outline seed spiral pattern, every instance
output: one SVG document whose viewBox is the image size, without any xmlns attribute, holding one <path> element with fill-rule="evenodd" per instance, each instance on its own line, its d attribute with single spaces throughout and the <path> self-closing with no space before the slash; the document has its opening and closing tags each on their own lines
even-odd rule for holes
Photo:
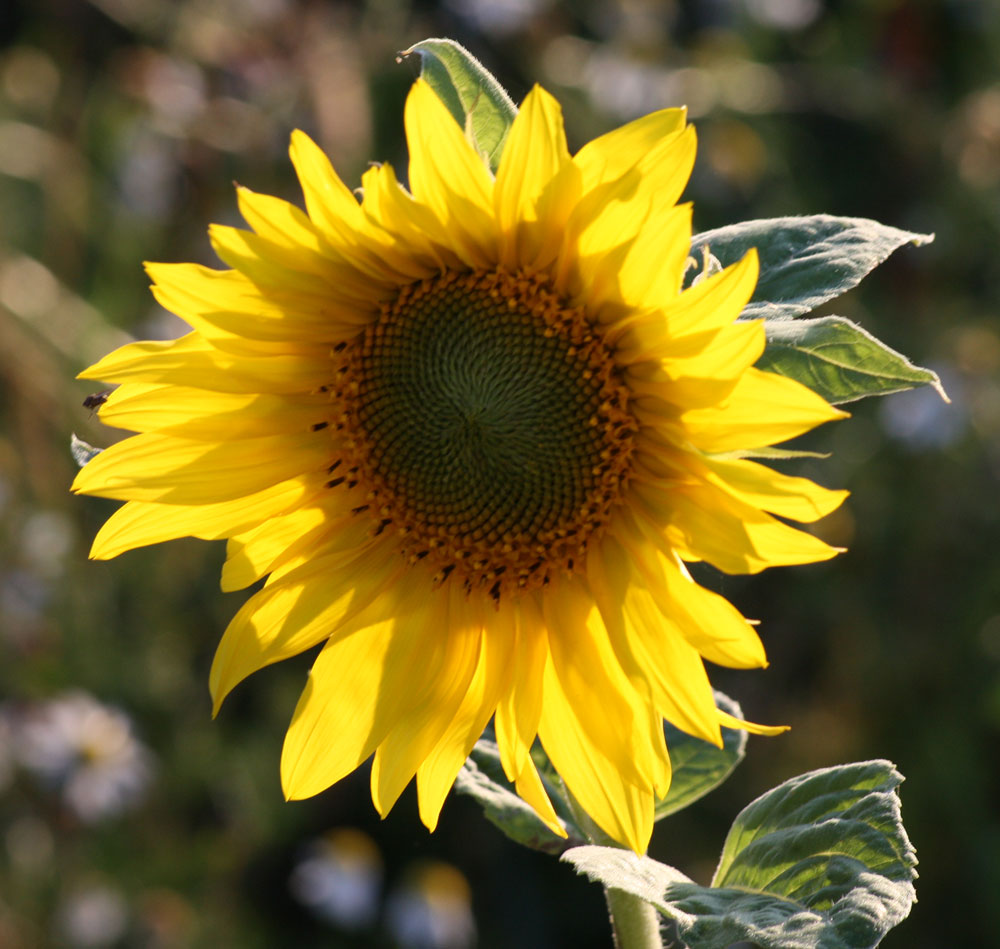
<svg viewBox="0 0 1000 949">
<path fill-rule="evenodd" d="M 394 300 L 382 306 L 379 318 L 345 349 L 337 388 L 349 483 L 367 485 L 366 508 L 377 514 L 380 532 L 392 526 L 402 537 L 404 553 L 413 561 L 429 557 L 438 567 L 437 579 L 460 578 L 469 586 L 487 586 L 496 600 L 505 592 L 544 585 L 554 569 L 578 568 L 588 541 L 602 527 L 627 478 L 636 422 L 627 409 L 628 391 L 617 375 L 612 358 L 580 308 L 567 308 L 541 278 L 490 271 L 464 274 L 452 273 L 405 287 Z"/>
</svg>

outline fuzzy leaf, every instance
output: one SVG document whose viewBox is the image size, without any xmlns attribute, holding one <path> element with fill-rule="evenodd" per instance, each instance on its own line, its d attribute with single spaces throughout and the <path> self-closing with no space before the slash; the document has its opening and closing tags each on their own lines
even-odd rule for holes
<svg viewBox="0 0 1000 949">
<path fill-rule="evenodd" d="M 810 320 L 770 319 L 766 323 L 767 348 L 757 363 L 758 368 L 789 377 L 802 383 L 833 404 L 843 403 L 874 395 L 884 395 L 926 385 L 933 386 L 947 402 L 947 398 L 937 374 L 928 369 L 917 367 L 901 354 L 890 348 L 852 321 L 838 316 L 825 316 Z"/>
<path fill-rule="evenodd" d="M 667 796 L 656 804 L 655 815 L 658 820 L 682 810 L 720 785 L 744 758 L 747 734 L 744 730 L 722 728 L 723 745 L 721 749 L 707 741 L 693 737 L 665 722 L 665 736 L 672 769 L 671 783 Z M 743 718 L 742 710 L 737 702 L 717 690 L 715 698 L 717 706 L 737 718 Z"/>
<path fill-rule="evenodd" d="M 871 271 L 905 243 L 912 243 L 918 246 L 931 242 L 934 236 L 908 232 L 867 219 L 814 215 L 758 220 L 731 225 L 699 234 L 692 240 L 692 253 L 706 246 L 726 266 L 738 261 L 752 247 L 756 247 L 760 258 L 760 276 L 754 295 L 742 313 L 743 318 L 781 318 L 801 315 L 853 288 Z"/>
<path fill-rule="evenodd" d="M 417 54 L 421 61 L 421 74 L 463 129 L 470 142 L 482 156 L 492 171 L 496 172 L 509 129 L 517 113 L 517 107 L 493 75 L 461 45 L 450 39 L 429 38 L 398 54 L 400 59 Z"/>
<path fill-rule="evenodd" d="M 789 780 L 756 800 L 738 816 L 728 836 L 712 886 L 699 886 L 675 869 L 621 849 L 587 846 L 567 851 L 562 857 L 591 879 L 607 887 L 625 890 L 651 903 L 672 921 L 677 933 L 689 949 L 724 949 L 743 939 L 765 949 L 871 949 L 908 914 L 914 900 L 915 854 L 901 822 L 897 789 L 902 778 L 888 761 L 872 761 L 818 770 Z"/>
</svg>

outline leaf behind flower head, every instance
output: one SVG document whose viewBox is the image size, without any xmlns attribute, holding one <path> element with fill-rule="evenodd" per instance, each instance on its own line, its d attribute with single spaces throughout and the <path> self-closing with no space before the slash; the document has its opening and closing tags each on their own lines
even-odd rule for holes
<svg viewBox="0 0 1000 949">
<path fill-rule="evenodd" d="M 937 374 L 912 362 L 851 321 L 836 315 L 809 320 L 794 319 L 856 286 L 872 270 L 907 242 L 919 246 L 932 242 L 934 236 L 905 231 L 869 219 L 815 215 L 749 221 L 698 234 L 692 241 L 692 254 L 730 266 L 754 246 L 760 258 L 760 276 L 752 298 L 741 314 L 742 319 L 765 319 L 767 345 L 757 367 L 797 380 L 834 404 L 931 385 L 948 401 Z"/>
<path fill-rule="evenodd" d="M 909 242 L 919 247 L 933 241 L 933 235 L 908 232 L 867 219 L 817 215 L 754 220 L 727 226 L 698 234 L 692 239 L 692 255 L 706 245 L 725 267 L 740 260 L 750 248 L 756 248 L 760 259 L 760 276 L 754 294 L 741 315 L 745 318 L 789 318 L 804 314 L 851 289 L 895 251 Z"/>
<path fill-rule="evenodd" d="M 929 369 L 919 367 L 850 320 L 836 315 L 803 320 L 781 319 L 768 320 L 765 325 L 767 343 L 765 351 L 757 363 L 757 368 L 794 378 L 835 405 L 874 395 L 886 395 L 924 385 L 932 386 L 945 401 L 949 401 L 937 374 Z"/>
<path fill-rule="evenodd" d="M 691 736 L 665 722 L 665 736 L 672 769 L 671 785 L 665 798 L 656 803 L 655 819 L 659 820 L 685 808 L 723 783 L 744 758 L 747 739 L 747 731 L 722 727 L 723 747 L 719 748 L 707 741 Z M 738 703 L 717 690 L 714 694 L 717 707 L 737 718 L 743 718 L 743 713 Z"/>
</svg>

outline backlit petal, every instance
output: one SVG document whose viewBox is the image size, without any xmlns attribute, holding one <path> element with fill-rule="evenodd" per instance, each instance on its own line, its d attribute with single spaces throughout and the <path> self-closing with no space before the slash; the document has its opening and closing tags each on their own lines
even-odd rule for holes
<svg viewBox="0 0 1000 949">
<path fill-rule="evenodd" d="M 544 676 L 545 697 L 538 735 L 547 754 L 576 800 L 603 831 L 640 854 L 645 852 L 652 831 L 654 796 L 651 785 L 637 784 L 628 779 L 615 761 L 610 760 L 603 748 L 595 744 L 579 717 L 581 707 L 563 691 L 560 680 L 550 661 L 546 666 Z"/>
<path fill-rule="evenodd" d="M 514 620 L 512 607 L 508 602 L 499 609 L 497 615 L 484 625 L 478 664 L 460 705 L 448 724 L 445 733 L 420 764 L 416 772 L 420 817 L 429 830 L 435 829 L 442 805 L 458 773 L 493 714 L 501 694 L 508 685 L 512 670 L 512 646 L 514 638 Z"/>
<path fill-rule="evenodd" d="M 800 383 L 778 375 L 750 368 L 744 374 L 724 402 L 718 406 L 693 409 L 683 414 L 681 419 L 693 443 L 705 452 L 720 452 L 763 447 L 790 439 L 825 422 L 848 417 L 847 413 L 835 408 Z"/>
<path fill-rule="evenodd" d="M 501 242 L 500 263 L 512 268 L 535 261 L 552 221 L 539 219 L 538 202 L 557 174 L 570 161 L 559 104 L 547 92 L 536 86 L 527 96 L 510 129 L 497 175 L 494 196 L 497 221 Z"/>
<path fill-rule="evenodd" d="M 496 226 L 492 205 L 493 180 L 481 157 L 477 155 L 448 111 L 424 80 L 417 79 L 407 99 L 405 121 L 410 154 L 409 172 L 410 186 L 415 198 L 433 210 L 439 221 L 451 231 L 455 249 L 470 267 L 487 267 L 496 262 Z"/>
<path fill-rule="evenodd" d="M 300 653 L 336 633 L 341 625 L 359 614 L 381 594 L 387 611 L 392 601 L 383 594 L 400 572 L 400 565 L 383 546 L 374 545 L 365 550 L 317 558 L 251 597 L 230 622 L 216 651 L 210 674 L 210 687 L 216 712 L 231 689 L 249 675 L 267 665 Z M 330 589 L 330 574 L 340 574 L 341 581 L 333 595 Z"/>
<path fill-rule="evenodd" d="M 385 816 L 428 755 L 443 740 L 459 711 L 470 688 L 483 650 L 483 604 L 451 586 L 440 590 L 438 599 L 447 600 L 447 613 L 430 617 L 431 622 L 423 629 L 416 623 L 408 635 L 424 640 L 419 662 L 406 669 L 404 705 L 404 712 L 379 746 L 372 765 L 371 781 L 373 802 L 381 815 Z M 437 815 L 432 805 L 422 816 L 436 820 Z M 431 785 L 432 803 L 435 791 L 441 790 Z"/>
<path fill-rule="evenodd" d="M 96 536 L 89 556 L 103 561 L 135 548 L 188 536 L 217 541 L 275 516 L 303 502 L 319 489 L 320 484 L 305 478 L 296 478 L 267 488 L 255 494 L 209 505 L 177 505 L 138 501 L 130 501 L 120 507 L 104 524 Z"/>
<path fill-rule="evenodd" d="M 206 442 L 153 432 L 128 438 L 106 449 L 90 461 L 77 475 L 72 487 L 74 491 L 109 498 L 179 504 L 210 504 L 246 496 L 300 475 L 319 471 L 329 463 L 330 443 L 320 432 L 241 439 L 225 442 Z"/>
</svg>

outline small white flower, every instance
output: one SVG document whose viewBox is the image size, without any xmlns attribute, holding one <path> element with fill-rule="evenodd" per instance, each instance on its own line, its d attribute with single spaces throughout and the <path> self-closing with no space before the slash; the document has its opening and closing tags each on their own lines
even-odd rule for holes
<svg viewBox="0 0 1000 949">
<path fill-rule="evenodd" d="M 83 821 L 90 822 L 115 814 L 134 804 L 148 787 L 152 770 L 151 753 L 133 735 L 131 720 L 121 711 L 102 704 L 85 692 L 71 692 L 29 709 L 19 723 L 15 743 L 17 756 L 23 766 L 49 784 L 58 788 L 67 806 Z"/>
<path fill-rule="evenodd" d="M 395 943 L 405 949 L 469 949 L 476 943 L 476 928 L 470 902 L 470 888 L 463 875 L 451 865 L 438 862 L 428 862 L 411 871 L 408 881 L 402 885 L 387 899 L 386 922 Z"/>
<path fill-rule="evenodd" d="M 67 945 L 74 947 L 103 947 L 115 944 L 125 932 L 128 924 L 128 907 L 121 893 L 104 885 L 92 884 L 71 894 L 60 907 L 57 918 L 59 929 Z"/>
<path fill-rule="evenodd" d="M 319 917 L 346 930 L 357 931 L 371 927 L 377 918 L 382 876 L 382 862 L 376 845 L 367 835 L 354 829 L 344 828 L 332 832 L 312 844 L 308 856 L 298 863 L 289 879 L 289 887 L 294 897 Z"/>
</svg>

